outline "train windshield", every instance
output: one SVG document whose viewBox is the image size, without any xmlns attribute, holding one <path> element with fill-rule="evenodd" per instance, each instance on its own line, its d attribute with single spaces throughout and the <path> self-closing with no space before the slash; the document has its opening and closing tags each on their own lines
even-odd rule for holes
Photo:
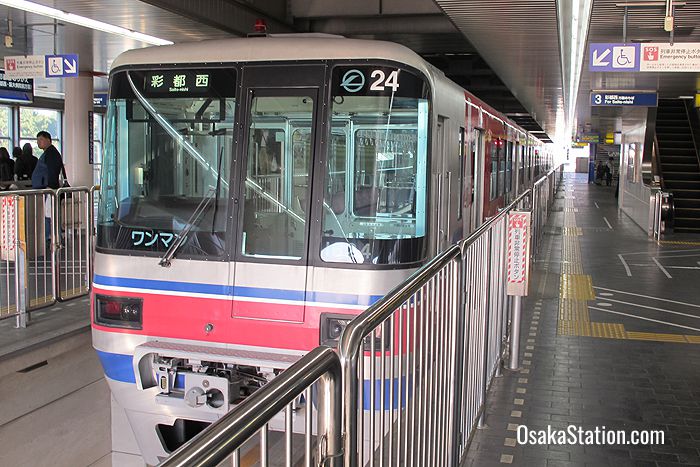
<svg viewBox="0 0 700 467">
<path fill-rule="evenodd" d="M 177 253 L 192 256 L 221 256 L 224 252 L 230 167 L 233 141 L 235 98 L 235 70 L 212 69 L 186 70 L 127 71 L 115 74 L 112 78 L 102 178 L 102 191 L 99 211 L 98 248 L 146 251 L 163 254 L 184 231 L 190 231 Z"/>
<path fill-rule="evenodd" d="M 326 262 L 377 264 L 396 264 L 416 262 L 424 258 L 426 251 L 426 204 L 428 117 L 428 88 L 422 79 L 408 71 L 390 67 L 350 67 L 335 67 L 333 74 L 331 131 L 324 199 L 321 259 Z"/>
</svg>

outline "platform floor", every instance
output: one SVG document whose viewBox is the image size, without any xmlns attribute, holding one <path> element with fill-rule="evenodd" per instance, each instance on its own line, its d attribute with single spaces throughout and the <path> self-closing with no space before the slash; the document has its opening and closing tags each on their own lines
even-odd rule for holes
<svg viewBox="0 0 700 467">
<path fill-rule="evenodd" d="M 522 340 L 519 371 L 507 371 L 493 383 L 486 407 L 486 427 L 475 433 L 465 465 L 476 466 L 659 466 L 700 465 L 700 268 L 700 236 L 669 237 L 657 245 L 625 214 L 618 211 L 613 187 L 589 185 L 582 174 L 565 174 L 565 184 L 557 196 L 534 271 L 529 296 L 523 302 Z M 633 430 L 663 430 L 664 445 L 531 445 L 518 442 L 519 424 L 531 430 L 564 429 L 571 425 L 584 429 L 624 430 L 630 437 Z"/>
</svg>

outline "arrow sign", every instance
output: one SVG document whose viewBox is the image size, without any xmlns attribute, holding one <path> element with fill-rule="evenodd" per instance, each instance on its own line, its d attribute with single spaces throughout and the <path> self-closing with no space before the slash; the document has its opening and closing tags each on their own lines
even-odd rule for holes
<svg viewBox="0 0 700 467">
<path fill-rule="evenodd" d="M 603 60 L 611 53 L 611 49 L 605 49 L 599 56 L 598 54 L 598 50 L 594 50 L 593 53 L 592 66 L 596 67 L 609 65 L 610 62 Z"/>
<path fill-rule="evenodd" d="M 602 43 L 591 43 L 590 49 L 589 72 L 632 72 L 639 71 L 640 44 L 636 43 L 632 44 Z"/>
<path fill-rule="evenodd" d="M 45 55 L 45 78 L 54 78 L 77 77 L 79 73 L 78 66 L 79 63 L 77 54 L 64 54 L 60 55 Z"/>
</svg>

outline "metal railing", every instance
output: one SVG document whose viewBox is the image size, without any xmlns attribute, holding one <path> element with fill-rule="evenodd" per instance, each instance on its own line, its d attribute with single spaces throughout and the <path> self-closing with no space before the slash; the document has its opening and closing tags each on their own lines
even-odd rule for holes
<svg viewBox="0 0 700 467">
<path fill-rule="evenodd" d="M 664 233 L 668 233 L 673 227 L 673 194 L 668 192 L 660 191 L 656 191 L 652 199 L 651 210 L 652 208 L 652 216 L 651 220 L 652 224 L 652 237 L 658 241 Z"/>
<path fill-rule="evenodd" d="M 241 404 L 184 445 L 159 465 L 166 467 L 214 466 L 231 457 L 233 466 L 240 466 L 241 447 L 257 433 L 259 434 L 260 460 L 261 467 L 268 467 L 271 447 L 268 441 L 268 423 L 283 410 L 284 414 L 284 442 L 274 459 L 284 458 L 285 466 L 299 465 L 302 456 L 304 466 L 340 466 L 342 461 L 340 427 L 341 408 L 340 389 L 341 370 L 338 356 L 332 348 L 318 347 L 307 354 L 277 377 L 245 400 Z M 303 452 L 295 452 L 293 444 L 294 432 L 303 432 Z M 302 412 L 298 418 L 301 423 L 295 424 L 294 419 L 298 414 L 295 410 L 295 406 L 301 395 L 304 399 Z"/>
<path fill-rule="evenodd" d="M 507 213 L 528 204 L 533 207 L 532 240 L 536 246 L 540 242 L 548 208 L 553 198 L 557 172 L 553 169 L 540 181 L 466 239 L 439 255 L 399 286 L 348 324 L 341 338 L 339 350 L 343 367 L 343 423 L 345 466 L 368 465 L 458 465 L 466 450 L 474 430 L 483 418 L 483 409 L 488 387 L 500 367 L 506 348 L 509 327 L 519 327 L 519 323 L 509 323 L 505 280 L 507 239 Z"/>
<path fill-rule="evenodd" d="M 539 244 L 561 170 L 552 170 L 545 177 L 467 238 L 445 251 L 348 324 L 342 334 L 339 347 L 340 365 L 334 352 L 324 346 L 315 349 L 173 454 L 162 466 L 215 466 L 233 453 L 232 464 L 240 465 L 240 448 L 260 429 L 261 466 L 268 465 L 267 425 L 284 407 L 285 465 L 294 465 L 291 453 L 293 403 L 302 392 L 306 400 L 304 421 L 306 465 L 311 465 L 312 443 L 322 452 L 313 465 L 342 465 L 347 466 L 436 465 L 457 466 L 464 457 L 474 431 L 483 420 L 486 394 L 494 376 L 499 373 L 509 345 L 516 352 L 519 322 L 510 320 L 505 273 L 508 213 L 517 208 L 532 207 L 532 241 Z M 319 392 L 325 396 L 311 404 L 310 383 L 323 375 L 331 379 Z M 318 413 L 318 434 L 313 441 L 312 405 Z M 342 399 L 342 419 L 338 414 Z"/>
<path fill-rule="evenodd" d="M 60 301 L 85 295 L 89 292 L 92 266 L 91 259 L 94 234 L 93 205 L 94 189 L 83 187 L 72 187 L 55 190 L 48 189 L 8 191 L 0 192 L 0 282 L 4 285 L 0 289 L 0 318 L 17 316 L 17 327 L 25 327 L 31 311 Z"/>
</svg>

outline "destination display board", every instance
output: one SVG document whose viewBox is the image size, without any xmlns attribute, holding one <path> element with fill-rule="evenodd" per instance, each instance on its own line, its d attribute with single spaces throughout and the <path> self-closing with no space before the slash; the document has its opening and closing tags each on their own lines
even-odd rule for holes
<svg viewBox="0 0 700 467">
<path fill-rule="evenodd" d="M 633 106 L 656 107 L 658 104 L 658 93 L 626 91 L 595 91 L 591 93 L 591 106 Z"/>
<path fill-rule="evenodd" d="M 25 103 L 31 103 L 33 100 L 33 96 L 34 86 L 33 79 L 7 79 L 4 72 L 0 70 L 0 101 L 5 101 Z"/>
</svg>

